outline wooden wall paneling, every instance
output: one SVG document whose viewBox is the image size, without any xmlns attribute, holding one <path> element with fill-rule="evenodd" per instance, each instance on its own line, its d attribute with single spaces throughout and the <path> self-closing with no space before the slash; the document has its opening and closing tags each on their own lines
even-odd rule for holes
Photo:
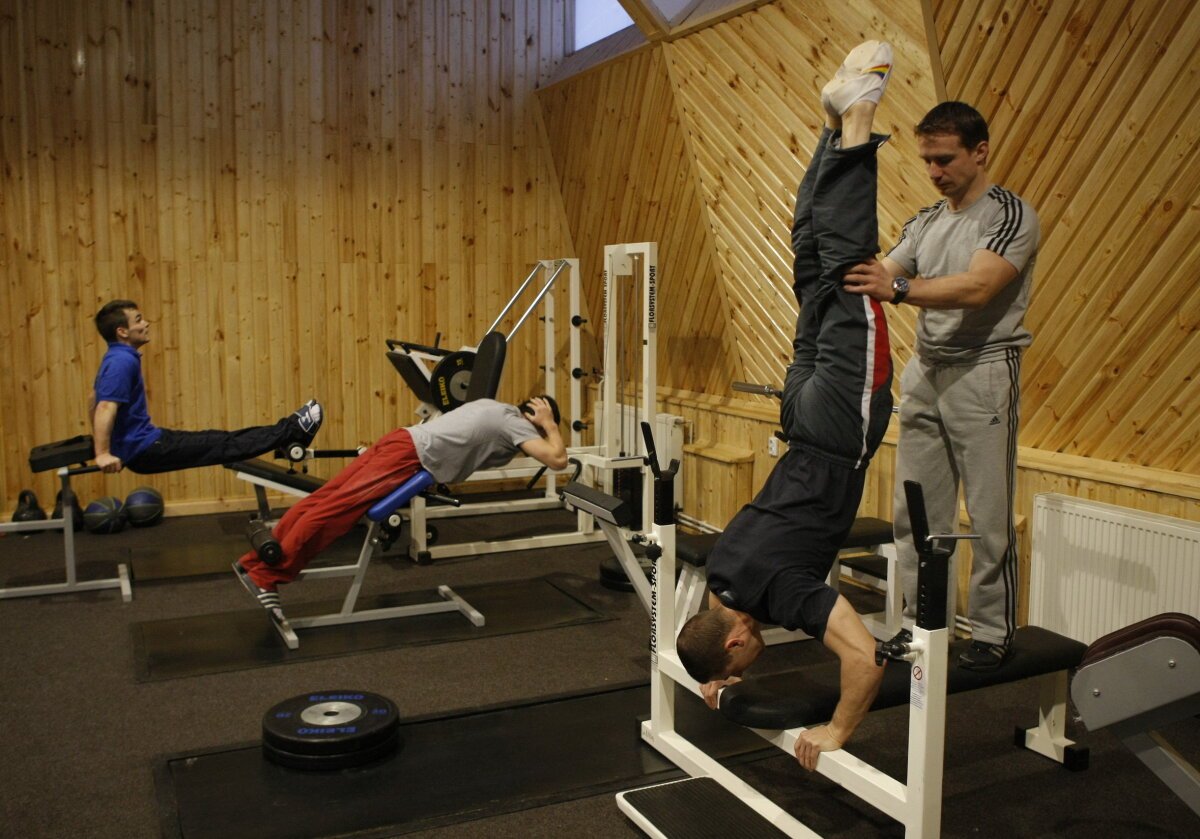
<svg viewBox="0 0 1200 839">
<path fill-rule="evenodd" d="M 947 81 L 948 91 L 951 96 L 955 96 L 955 89 L 951 82 L 951 77 L 956 68 L 962 70 L 962 65 L 970 63 L 979 48 L 979 41 L 987 26 L 979 21 L 984 7 L 979 3 L 965 3 L 960 0 L 947 0 L 939 3 L 936 17 L 939 23 L 937 28 L 943 36 L 939 43 L 940 52 Z M 996 6 L 995 0 L 990 0 L 986 8 L 993 11 Z"/>
<path fill-rule="evenodd" d="M 1148 305 L 1124 333 L 1115 363 L 1119 365 L 1122 379 L 1142 383 L 1142 387 L 1112 387 L 1101 404 L 1081 418 L 1079 438 L 1093 442 L 1094 456 L 1106 460 L 1117 460 L 1124 456 L 1137 463 L 1179 462 L 1180 452 L 1171 453 L 1177 447 L 1189 448 L 1186 429 L 1196 416 L 1181 409 L 1190 394 L 1200 393 L 1200 355 L 1188 351 L 1189 342 L 1200 325 L 1200 288 L 1194 285 L 1181 299 L 1161 294 L 1153 310 Z M 1187 254 L 1184 260 L 1167 256 L 1154 260 L 1164 267 L 1160 275 L 1166 287 L 1185 288 L 1195 273 L 1180 270 L 1180 265 L 1200 266 L 1200 249 L 1193 229 L 1164 242 L 1159 254 Z"/>
<path fill-rule="evenodd" d="M 1052 240 L 1049 276 L 1075 276 L 1080 267 L 1116 272 L 1133 286 L 1122 293 L 1090 294 L 1077 305 L 1057 313 L 1058 330 L 1043 336 L 1039 353 L 1056 352 L 1070 356 L 1066 370 L 1084 371 L 1082 375 L 1068 376 L 1056 386 L 1027 426 L 1028 441 L 1042 447 L 1060 451 L 1077 429 L 1061 420 L 1070 415 L 1077 419 L 1081 408 L 1080 391 L 1096 390 L 1094 370 L 1115 370 L 1115 365 L 1095 364 L 1098 357 L 1078 355 L 1079 342 L 1111 350 L 1111 340 L 1126 320 L 1113 311 L 1125 305 L 1134 317 L 1147 297 L 1163 290 L 1160 276 L 1142 272 L 1144 264 L 1158 247 L 1165 230 L 1182 218 L 1169 210 L 1185 204 L 1196 186 L 1193 164 L 1191 177 L 1185 176 L 1180 192 L 1163 200 L 1169 212 L 1146 215 L 1157 203 L 1180 161 L 1168 153 L 1174 132 L 1169 130 L 1147 134 L 1131 130 L 1110 138 L 1106 158 L 1099 161 L 1093 175 L 1104 184 L 1098 193 L 1081 183 L 1079 203 L 1084 204 L 1076 241 L 1055 249 Z M 1157 89 L 1173 91 L 1164 97 L 1142 97 L 1133 104 L 1130 124 L 1176 124 L 1180 113 L 1187 113 L 1191 98 L 1186 75 L 1172 89 L 1167 83 L 1178 71 L 1176 62 L 1187 61 L 1191 49 L 1176 41 L 1147 81 Z M 1174 148 L 1195 160 L 1195 134 L 1186 131 Z M 1085 328 L 1086 333 L 1065 345 L 1062 337 Z M 1080 254 L 1088 254 L 1082 267 L 1078 264 Z M 1086 449 L 1089 441 L 1076 441 Z"/>
<path fill-rule="evenodd" d="M 1016 136 L 1024 136 L 1028 131 L 1039 130 L 1043 139 L 1038 144 L 1022 143 L 1020 156 L 1011 157 L 1013 171 L 1020 171 L 1025 178 L 1024 190 L 1038 210 L 1044 236 L 1054 229 L 1075 191 L 1074 186 L 1094 164 L 1105 148 L 1104 138 L 1109 137 L 1137 92 L 1136 86 L 1119 83 L 1120 74 L 1130 71 L 1127 65 L 1143 40 L 1153 29 L 1150 24 L 1156 16 L 1163 25 L 1162 36 L 1168 37 L 1171 26 L 1168 6 L 1160 6 L 1164 14 L 1151 13 L 1151 4 L 1134 4 L 1132 16 L 1112 28 L 1111 41 L 1095 53 L 1095 66 L 1090 74 L 1075 73 L 1087 81 L 1065 98 L 1072 105 L 1070 113 L 1054 133 L 1039 129 L 1036 108 L 1030 107 L 1019 118 L 1008 122 Z M 1032 323 L 1050 309 L 1042 306 L 1029 313 Z M 1050 292 L 1043 284 L 1039 284 L 1038 292 Z"/>
<path fill-rule="evenodd" d="M 682 472 L 685 483 L 684 498 L 690 510 L 705 510 L 704 521 L 722 528 L 744 504 L 744 499 L 753 494 L 753 452 L 739 446 L 701 441 L 684 447 L 684 455 L 690 467 Z"/>
<path fill-rule="evenodd" d="M 662 54 L 658 50 L 631 56 L 546 91 L 540 95 L 547 135 L 562 193 L 571 236 L 582 259 L 589 308 L 600 318 L 603 245 L 612 243 L 649 240 L 658 241 L 663 306 L 659 332 L 660 381 L 687 379 L 696 387 L 714 376 L 713 367 L 696 363 L 714 337 L 719 345 L 723 327 L 710 303 L 719 287 L 713 280 L 704 214 L 698 215 L 692 176 L 682 146 L 683 139 Z M 720 361 L 716 378 L 727 383 L 732 373 L 727 361 Z M 695 299 L 695 305 L 683 316 L 681 307 Z M 696 313 L 711 320 L 696 321 Z M 714 362 L 725 354 L 715 353 Z"/>
<path fill-rule="evenodd" d="M 1179 361 L 1195 357 L 1190 289 L 1181 293 L 1179 283 L 1195 263 L 1195 229 L 1185 208 L 1193 203 L 1196 148 L 1194 98 L 1188 93 L 1197 71 L 1190 46 L 1200 30 L 1195 4 L 1008 4 L 984 8 L 978 4 L 938 3 L 935 11 L 952 94 L 978 102 L 993 127 L 993 177 L 1024 195 L 1038 210 L 1043 226 L 1043 243 L 1028 322 L 1036 338 L 1026 358 L 1023 442 L 1042 448 L 1181 469 L 1195 431 L 1187 410 L 1195 374 L 1193 363 Z M 987 32 L 977 61 L 956 61 L 956 45 L 973 26 Z M 1015 56 L 1040 55 L 1039 62 L 1014 61 Z"/>
<path fill-rule="evenodd" d="M 1186 391 L 1180 394 L 1168 405 L 1167 410 L 1186 418 L 1185 424 L 1169 441 L 1162 444 L 1166 451 L 1161 457 L 1161 462 L 1173 462 L 1177 459 L 1179 464 L 1178 471 L 1190 475 L 1200 474 L 1200 445 L 1196 445 L 1200 438 L 1200 397 L 1194 376 Z"/>
</svg>

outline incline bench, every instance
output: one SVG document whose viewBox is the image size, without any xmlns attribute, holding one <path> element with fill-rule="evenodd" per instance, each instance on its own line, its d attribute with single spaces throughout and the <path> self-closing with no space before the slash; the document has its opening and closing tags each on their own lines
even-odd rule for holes
<svg viewBox="0 0 1200 839">
<path fill-rule="evenodd" d="M 445 585 L 438 587 L 439 600 L 413 605 L 354 611 L 369 563 L 381 545 L 380 532 L 387 522 L 419 496 L 426 495 L 435 482 L 431 473 L 421 468 L 413 476 L 376 502 L 367 512 L 368 530 L 357 560 L 353 565 L 303 569 L 301 576 L 307 578 L 354 576 L 339 612 L 295 619 L 271 620 L 289 649 L 299 648 L 299 638 L 295 630 L 404 617 L 450 611 L 460 611 L 474 626 L 484 626 L 484 616 Z M 480 344 L 465 401 L 481 398 L 493 398 L 497 390 L 506 352 L 505 335 L 491 331 Z M 231 468 L 239 467 L 239 474 L 257 474 L 254 480 L 257 493 L 264 481 L 275 480 L 280 490 L 297 494 L 308 494 L 297 487 L 294 474 L 261 460 L 234 464 Z M 260 528 L 248 534 L 254 543 L 253 532 L 264 533 Z"/>
</svg>

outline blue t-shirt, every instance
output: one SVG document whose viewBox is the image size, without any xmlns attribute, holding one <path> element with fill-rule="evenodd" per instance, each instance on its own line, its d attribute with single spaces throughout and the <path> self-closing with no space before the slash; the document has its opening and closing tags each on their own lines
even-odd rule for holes
<svg viewBox="0 0 1200 839">
<path fill-rule="evenodd" d="M 110 452 L 123 461 L 131 460 L 158 439 L 162 432 L 150 421 L 141 366 L 141 356 L 133 347 L 119 343 L 110 343 L 99 367 L 94 386 L 97 404 L 102 401 L 118 403 L 118 408 L 110 442 Z"/>
</svg>

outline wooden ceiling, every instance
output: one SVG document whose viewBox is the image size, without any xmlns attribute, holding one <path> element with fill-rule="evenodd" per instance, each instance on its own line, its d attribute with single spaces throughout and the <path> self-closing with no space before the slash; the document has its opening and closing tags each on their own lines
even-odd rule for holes
<svg viewBox="0 0 1200 839">
<path fill-rule="evenodd" d="M 698 345 L 726 356 L 675 354 L 668 361 L 675 386 L 728 394 L 728 377 L 778 382 L 788 359 L 796 309 L 791 296 L 788 234 L 795 191 L 821 124 L 816 93 L 849 47 L 868 37 L 884 37 L 897 47 L 897 69 L 878 117 L 894 135 L 880 160 L 880 241 L 891 244 L 908 215 L 937 199 L 916 158 L 910 130 L 945 87 L 948 96 L 974 103 L 992 124 L 993 179 L 1029 199 L 1041 216 L 1042 241 L 1028 321 L 1036 337 L 1023 365 L 1023 446 L 1191 473 L 1200 472 L 1200 340 L 1196 335 L 1200 312 L 1200 143 L 1200 100 L 1197 96 L 1200 3 L 1022 2 L 775 0 L 683 37 L 672 37 L 539 93 L 572 236 L 584 259 L 589 237 L 624 229 L 632 242 L 657 236 L 664 206 L 673 218 L 694 218 L 684 239 L 660 240 L 661 261 L 687 256 L 685 275 L 663 271 L 665 318 L 683 316 L 670 307 L 683 304 Z M 911 356 L 914 310 L 888 309 L 897 367 Z M 629 131 L 636 114 L 638 136 L 655 148 L 641 149 Z M 633 200 L 613 202 L 612 189 Z"/>
</svg>

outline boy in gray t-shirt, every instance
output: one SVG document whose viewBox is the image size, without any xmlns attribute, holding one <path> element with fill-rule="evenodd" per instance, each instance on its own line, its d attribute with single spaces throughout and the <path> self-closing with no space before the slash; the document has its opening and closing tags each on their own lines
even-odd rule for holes
<svg viewBox="0 0 1200 839">
<path fill-rule="evenodd" d="M 958 516 L 958 484 L 961 479 L 972 530 L 983 538 L 974 547 L 968 612 L 974 641 L 958 665 L 973 670 L 993 670 L 1006 660 L 1017 621 L 1017 549 L 1013 511 L 1019 407 L 1020 352 L 1033 341 L 1023 324 L 1039 240 L 1037 213 L 1017 195 L 990 183 L 985 169 L 990 149 L 986 122 L 975 109 L 960 102 L 945 102 L 932 109 L 917 127 L 917 145 L 928 175 L 945 199 L 919 213 L 906 224 L 900 240 L 886 257 L 855 266 L 845 277 L 845 288 L 879 300 L 920 306 L 915 354 L 901 376 L 900 426 L 895 479 L 894 528 L 909 619 L 915 615 L 917 554 L 913 544 L 903 483 L 909 479 L 922 483 L 931 532 L 954 532 Z"/>
<path fill-rule="evenodd" d="M 554 470 L 567 467 L 566 449 L 558 429 L 559 411 L 552 397 L 544 396 L 530 399 L 518 407 L 488 399 L 474 400 L 418 426 L 398 429 L 387 434 L 316 491 L 288 510 L 272 532 L 282 547 L 282 559 L 273 566 L 262 561 L 253 550 L 246 553 L 233 566 L 243 584 L 270 613 L 282 619 L 277 585 L 293 581 L 318 553 L 353 527 L 373 504 L 424 468 L 440 483 L 453 482 L 467 478 L 477 469 L 505 465 L 521 451 Z"/>
</svg>

